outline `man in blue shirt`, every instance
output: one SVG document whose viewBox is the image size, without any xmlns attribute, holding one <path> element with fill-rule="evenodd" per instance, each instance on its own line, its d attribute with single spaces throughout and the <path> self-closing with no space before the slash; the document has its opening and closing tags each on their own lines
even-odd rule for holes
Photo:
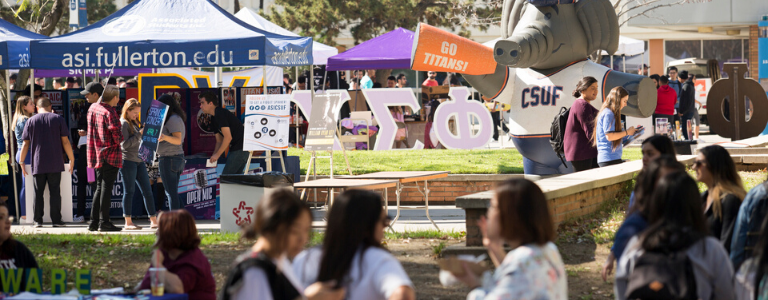
<svg viewBox="0 0 768 300">
<path fill-rule="evenodd" d="M 753 213 L 755 209 L 765 208 L 767 206 L 761 204 L 762 201 L 768 201 L 768 193 L 765 183 L 758 185 L 751 189 L 745 197 L 740 207 L 735 224 L 733 236 L 731 243 L 730 254 L 730 258 L 735 270 L 742 263 L 752 255 L 752 249 L 756 244 L 760 234 L 760 227 L 763 223 L 763 219 L 757 220 L 753 219 Z"/>
<path fill-rule="evenodd" d="M 675 104 L 675 109 L 678 110 L 679 108 L 679 101 L 682 88 L 682 84 L 679 80 L 678 75 L 678 69 L 674 66 L 668 67 L 669 85 L 672 89 L 674 89 L 677 95 L 677 100 Z M 676 120 L 680 119 L 676 115 Z"/>
<path fill-rule="evenodd" d="M 376 70 L 372 69 L 370 70 L 366 70 L 366 75 L 362 77 L 361 82 L 360 80 L 361 89 L 372 89 L 375 78 L 375 74 Z"/>
</svg>

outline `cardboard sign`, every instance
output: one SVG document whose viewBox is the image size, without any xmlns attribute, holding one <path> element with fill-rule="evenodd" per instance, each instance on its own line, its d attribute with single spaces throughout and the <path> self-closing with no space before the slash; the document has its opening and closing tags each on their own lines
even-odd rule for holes
<svg viewBox="0 0 768 300">
<path fill-rule="evenodd" d="M 411 59 L 411 69 L 421 71 L 457 72 L 462 74 L 477 75 L 494 74 L 497 63 L 495 62 L 492 49 L 481 44 L 465 38 L 457 36 L 429 25 L 420 23 L 415 33 L 413 51 Z"/>
<path fill-rule="evenodd" d="M 147 116 L 144 127 L 141 143 L 139 149 L 139 157 L 145 162 L 150 163 L 154 162 L 155 157 L 158 144 L 158 139 L 160 135 L 167 116 L 168 106 L 157 100 L 152 100 L 151 106 L 145 115 Z"/>
<path fill-rule="evenodd" d="M 247 95 L 246 110 L 244 126 L 244 137 L 243 150 L 249 151 L 272 150 L 284 150 L 288 148 L 288 140 L 290 115 L 289 111 L 290 103 L 290 95 Z"/>
<path fill-rule="evenodd" d="M 332 150 L 336 134 L 336 126 L 339 112 L 340 104 L 348 99 L 342 99 L 342 95 L 349 97 L 348 93 L 334 93 L 330 91 L 328 93 L 314 96 L 314 101 L 309 120 L 309 125 L 305 145 L 305 149 L 309 151 L 327 151 Z"/>
</svg>

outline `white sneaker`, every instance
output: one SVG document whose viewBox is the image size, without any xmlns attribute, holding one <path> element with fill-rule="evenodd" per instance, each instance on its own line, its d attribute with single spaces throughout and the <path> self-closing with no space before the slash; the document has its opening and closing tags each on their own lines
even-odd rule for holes
<svg viewBox="0 0 768 300">
<path fill-rule="evenodd" d="M 85 221 L 84 216 L 74 216 L 73 221 L 73 223 L 85 223 Z"/>
</svg>

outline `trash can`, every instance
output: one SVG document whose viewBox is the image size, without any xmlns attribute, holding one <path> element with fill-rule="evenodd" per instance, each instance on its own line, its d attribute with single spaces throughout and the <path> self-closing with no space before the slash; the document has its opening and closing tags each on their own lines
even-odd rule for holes
<svg viewBox="0 0 768 300">
<path fill-rule="evenodd" d="M 250 225 L 254 220 L 255 209 L 258 203 L 264 195 L 278 188 L 287 187 L 292 187 L 294 182 L 293 178 L 293 174 L 278 172 L 263 172 L 261 173 L 246 175 L 222 175 L 219 177 L 220 183 L 220 192 L 221 232 L 238 232 L 242 226 Z"/>
<path fill-rule="evenodd" d="M 680 141 L 673 141 L 674 145 L 676 153 L 676 154 L 681 155 L 691 155 L 696 152 L 698 142 L 694 140 L 684 140 Z"/>
</svg>

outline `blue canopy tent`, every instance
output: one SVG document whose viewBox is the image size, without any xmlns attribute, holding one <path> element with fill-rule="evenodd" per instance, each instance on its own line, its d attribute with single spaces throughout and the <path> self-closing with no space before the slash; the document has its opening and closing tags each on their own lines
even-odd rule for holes
<svg viewBox="0 0 768 300">
<path fill-rule="evenodd" d="M 28 31 L 11 23 L 4 20 L 0 19 L 0 69 L 7 69 L 5 81 L 7 86 L 6 97 L 10 97 L 10 69 L 21 69 L 30 67 L 30 41 L 38 39 L 47 39 L 49 37 Z M 20 208 L 16 180 L 16 176 L 12 175 L 14 190 L 14 195 L 17 219 L 19 218 Z M 15 166 L 14 160 L 15 154 L 15 143 L 9 142 L 10 149 L 9 153 L 11 162 L 11 166 Z M 7 137 L 12 140 L 10 117 L 8 120 L 8 133 Z M 9 115 L 13 114 L 13 109 L 9 98 L 7 104 Z"/>
<path fill-rule="evenodd" d="M 36 59 L 30 63 L 33 68 L 59 69 L 66 68 L 156 68 L 179 67 L 225 67 L 262 65 L 283 66 L 312 65 L 312 38 L 285 36 L 260 30 L 238 19 L 209 0 L 138 0 L 100 21 L 80 30 L 46 40 L 31 42 L 31 53 Z"/>
</svg>

